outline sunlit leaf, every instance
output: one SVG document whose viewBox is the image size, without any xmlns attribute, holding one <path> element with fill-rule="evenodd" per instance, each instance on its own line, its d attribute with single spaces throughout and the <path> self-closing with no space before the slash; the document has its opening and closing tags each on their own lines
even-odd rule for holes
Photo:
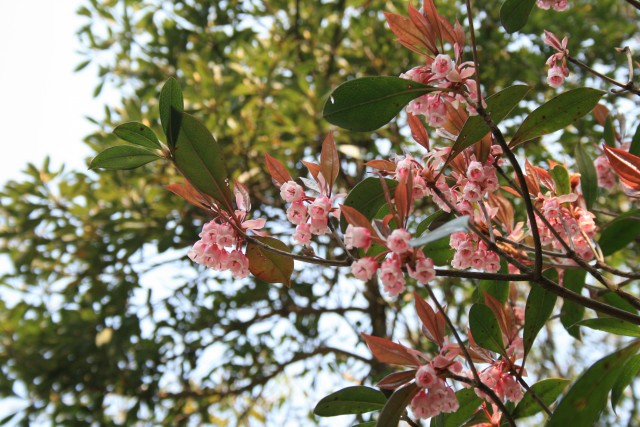
<svg viewBox="0 0 640 427">
<path fill-rule="evenodd" d="M 595 425 L 601 413 L 605 409 L 609 392 L 616 382 L 626 363 L 637 351 L 640 346 L 640 342 L 635 342 L 628 347 L 602 358 L 586 370 L 576 381 L 561 401 L 547 423 L 545 427 L 586 426 Z"/>
<path fill-rule="evenodd" d="M 293 258 L 273 252 L 253 242 L 248 242 L 246 249 L 246 255 L 249 260 L 249 269 L 252 275 L 264 281 L 271 283 L 282 283 L 288 287 L 291 285 L 291 275 L 293 271 L 294 263 Z M 255 236 L 253 238 L 275 249 L 290 253 L 291 251 L 289 247 L 279 240 L 271 237 L 263 237 Z"/>
<path fill-rule="evenodd" d="M 117 126 L 113 131 L 118 137 L 130 143 L 153 149 L 160 149 L 161 146 L 157 137 L 153 131 L 142 123 L 130 122 Z"/>
<path fill-rule="evenodd" d="M 553 311 L 557 297 L 552 293 L 547 291 L 538 285 L 533 284 L 528 296 L 525 308 L 525 321 L 523 335 L 523 344 L 525 356 L 528 354 L 536 337 L 551 315 Z"/>
<path fill-rule="evenodd" d="M 611 166 L 616 174 L 622 182 L 634 190 L 640 190 L 640 157 L 636 156 L 625 151 L 624 150 L 604 145 L 603 148 L 605 154 Z"/>
<path fill-rule="evenodd" d="M 351 386 L 340 390 L 329 395 L 320 400 L 313 410 L 314 414 L 321 417 L 329 417 L 348 414 L 360 414 L 378 410 L 383 408 L 387 400 L 383 393 L 378 390 L 369 387 L 361 386 Z"/>
<path fill-rule="evenodd" d="M 329 97 L 325 104 L 323 111 L 324 118 L 333 124 L 352 131 L 373 131 L 388 123 L 395 116 L 412 100 L 420 96 L 440 89 L 397 77 L 365 77 L 348 81 L 337 87 Z"/>
<path fill-rule="evenodd" d="M 509 145 L 512 147 L 540 136 L 548 134 L 564 128 L 591 111 L 605 92 L 587 87 L 582 87 L 565 92 L 555 97 L 532 112 L 524 121 L 512 139 Z"/>
<path fill-rule="evenodd" d="M 374 357 L 381 362 L 389 364 L 410 366 L 415 367 L 420 366 L 420 361 L 414 352 L 402 345 L 394 342 L 385 338 L 364 334 L 361 334 Z"/>
<path fill-rule="evenodd" d="M 340 170 L 340 162 L 335 142 L 331 131 L 326 137 L 322 145 L 320 166 L 322 174 L 327 182 L 327 190 L 331 192 L 331 190 Z"/>
<path fill-rule="evenodd" d="M 602 318 L 598 318 L 586 319 L 578 322 L 574 325 L 575 327 L 584 326 L 593 329 L 608 332 L 617 335 L 636 337 L 640 337 L 640 326 L 621 320 L 613 318 L 604 317 Z"/>
<path fill-rule="evenodd" d="M 409 243 L 412 247 L 419 247 L 441 239 L 447 237 L 456 232 L 462 231 L 466 231 L 468 226 L 469 218 L 468 216 L 461 216 L 448 222 L 434 230 L 424 234 L 418 238 L 410 240 Z"/>
<path fill-rule="evenodd" d="M 126 170 L 133 169 L 161 158 L 159 155 L 145 148 L 134 146 L 122 145 L 111 147 L 106 149 L 93 158 L 89 166 L 90 169 L 99 169 L 97 168 L 116 170 Z"/>
<path fill-rule="evenodd" d="M 562 195 L 571 194 L 571 189 L 570 178 L 569 173 L 566 167 L 562 165 L 555 165 L 550 173 L 554 181 L 557 195 Z"/>
<path fill-rule="evenodd" d="M 174 149 L 178 139 L 180 126 L 184 105 L 182 92 L 176 79 L 172 77 L 165 82 L 162 88 L 159 100 L 159 107 L 161 123 L 164 132 L 170 149 Z"/>
</svg>

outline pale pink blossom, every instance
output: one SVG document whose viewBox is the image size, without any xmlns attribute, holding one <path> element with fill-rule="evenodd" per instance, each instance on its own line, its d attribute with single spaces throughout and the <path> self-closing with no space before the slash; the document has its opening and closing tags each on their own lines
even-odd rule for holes
<svg viewBox="0 0 640 427">
<path fill-rule="evenodd" d="M 547 81 L 548 85 L 554 88 L 560 87 L 564 82 L 565 78 L 564 74 L 562 70 L 559 66 L 552 66 L 548 71 Z"/>
<path fill-rule="evenodd" d="M 468 166 L 466 175 L 469 180 L 476 182 L 481 182 L 485 179 L 484 170 L 484 166 L 480 162 L 476 161 L 471 161 Z"/>
<path fill-rule="evenodd" d="M 367 281 L 371 279 L 375 273 L 378 268 L 378 264 L 373 258 L 369 257 L 364 257 L 354 262 L 351 266 L 351 270 L 353 275 L 358 279 L 363 281 Z"/>
<path fill-rule="evenodd" d="M 410 249 L 409 241 L 412 237 L 410 233 L 403 229 L 395 229 L 387 238 L 387 246 L 393 253 L 401 254 L 409 251 Z"/>
<path fill-rule="evenodd" d="M 431 70 L 436 77 L 441 78 L 446 77 L 453 68 L 453 62 L 450 56 L 445 54 L 438 54 L 434 60 L 431 66 Z"/>
<path fill-rule="evenodd" d="M 431 364 L 426 364 L 421 366 L 416 372 L 415 378 L 417 386 L 423 388 L 429 388 L 437 384 L 439 380 L 435 371 Z"/>
<path fill-rule="evenodd" d="M 286 212 L 288 220 L 293 224 L 297 225 L 306 222 L 307 218 L 307 209 L 300 200 L 292 203 Z"/>
<path fill-rule="evenodd" d="M 321 217 L 319 218 L 311 218 L 310 225 L 310 232 L 314 235 L 323 235 L 329 232 L 328 223 L 328 217 Z"/>
<path fill-rule="evenodd" d="M 394 256 L 385 260 L 380 267 L 378 273 L 380 279 L 386 292 L 393 296 L 397 295 L 404 290 L 405 280 L 399 261 Z"/>
<path fill-rule="evenodd" d="M 311 239 L 312 234 L 311 233 L 311 224 L 307 223 L 302 223 L 304 224 L 300 224 L 296 227 L 296 231 L 293 235 L 293 238 L 296 243 L 306 246 L 309 246 Z"/>
<path fill-rule="evenodd" d="M 328 215 L 331 208 L 331 201 L 326 197 L 319 197 L 314 200 L 308 207 L 309 216 L 313 219 L 327 219 Z"/>
<path fill-rule="evenodd" d="M 304 195 L 304 189 L 298 184 L 293 181 L 288 181 L 283 184 L 280 188 L 280 194 L 283 200 L 290 203 L 297 201 L 302 199 Z"/>
<path fill-rule="evenodd" d="M 244 253 L 238 250 L 234 250 L 228 254 L 226 262 L 226 268 L 231 271 L 234 278 L 239 279 L 247 277 L 249 274 L 249 260 Z"/>
<path fill-rule="evenodd" d="M 345 245 L 347 249 L 360 248 L 366 249 L 371 245 L 372 239 L 370 230 L 364 227 L 355 227 L 349 224 L 345 232 L 344 241 Z"/>
<path fill-rule="evenodd" d="M 426 258 L 423 253 L 420 251 L 417 258 L 415 262 L 415 269 L 408 267 L 408 275 L 423 285 L 427 283 L 435 278 L 434 261 L 430 258 Z"/>
</svg>

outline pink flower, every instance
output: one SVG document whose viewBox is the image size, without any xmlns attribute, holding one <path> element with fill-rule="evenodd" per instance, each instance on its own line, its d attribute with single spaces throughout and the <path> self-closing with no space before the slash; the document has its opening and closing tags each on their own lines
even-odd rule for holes
<svg viewBox="0 0 640 427">
<path fill-rule="evenodd" d="M 367 281 L 371 279 L 375 273 L 378 267 L 377 262 L 373 258 L 369 257 L 364 257 L 354 262 L 351 266 L 351 270 L 353 275 L 358 279 L 363 281 Z"/>
<path fill-rule="evenodd" d="M 441 78 L 445 77 L 453 68 L 453 62 L 449 55 L 444 54 L 440 54 L 436 56 L 436 57 L 431 66 L 431 70 L 436 77 Z"/>
<path fill-rule="evenodd" d="M 484 179 L 484 167 L 480 162 L 476 161 L 471 161 L 468 166 L 466 174 L 468 179 L 475 182 L 482 182 Z"/>
<path fill-rule="evenodd" d="M 310 229 L 311 234 L 316 235 L 322 235 L 326 234 L 329 230 L 328 225 L 328 217 L 323 217 L 319 218 L 311 218 Z"/>
<path fill-rule="evenodd" d="M 433 407 L 430 397 L 427 393 L 425 389 L 421 389 L 413 398 L 411 402 L 411 410 L 415 417 L 422 419 L 433 418 L 431 417 L 437 416 L 439 412 Z"/>
<path fill-rule="evenodd" d="M 378 274 L 386 292 L 393 296 L 397 295 L 404 290 L 405 280 L 399 261 L 394 257 L 385 260 L 381 265 Z"/>
<path fill-rule="evenodd" d="M 463 195 L 464 199 L 472 203 L 477 201 L 482 198 L 483 192 L 480 186 L 474 182 L 468 181 L 465 185 L 463 189 Z"/>
<path fill-rule="evenodd" d="M 286 212 L 288 220 L 293 224 L 298 225 L 307 221 L 307 208 L 303 204 L 301 200 L 297 201 L 293 202 Z"/>
<path fill-rule="evenodd" d="M 410 250 L 409 241 L 411 238 L 411 234 L 403 229 L 395 229 L 387 238 L 387 245 L 390 250 L 395 253 L 400 254 L 404 253 Z"/>
<path fill-rule="evenodd" d="M 302 223 L 304 224 L 299 224 L 296 228 L 296 232 L 293 234 L 293 238 L 296 243 L 306 246 L 309 246 L 311 239 L 311 224 L 307 223 Z"/>
<path fill-rule="evenodd" d="M 423 388 L 429 388 L 437 384 L 439 380 L 436 373 L 431 364 L 421 365 L 417 371 L 415 376 L 416 380 L 416 386 Z"/>
<path fill-rule="evenodd" d="M 346 228 L 344 239 L 345 245 L 347 249 L 360 248 L 367 248 L 371 245 L 372 239 L 370 230 L 366 228 L 362 227 L 355 227 L 350 224 Z"/>
<path fill-rule="evenodd" d="M 293 181 L 289 181 L 285 183 L 280 187 L 280 192 L 282 199 L 289 203 L 300 200 L 304 195 L 304 189 L 298 184 Z"/>
<path fill-rule="evenodd" d="M 427 283 L 435 278 L 435 273 L 433 259 L 425 257 L 422 251 L 417 252 L 418 256 L 415 263 L 415 270 L 408 267 L 408 275 L 423 285 Z"/>
<path fill-rule="evenodd" d="M 308 207 L 308 212 L 312 219 L 320 219 L 327 218 L 331 207 L 331 203 L 328 197 L 320 197 L 315 199 L 313 203 Z"/>
<path fill-rule="evenodd" d="M 561 67 L 555 65 L 549 69 L 548 72 L 547 82 L 551 87 L 556 88 L 560 87 L 564 82 L 565 76 Z"/>
<path fill-rule="evenodd" d="M 226 265 L 226 269 L 230 270 L 234 278 L 239 279 L 247 277 L 249 274 L 249 261 L 245 254 L 238 250 L 235 250 L 228 254 Z"/>
<path fill-rule="evenodd" d="M 214 232 L 215 234 L 215 243 L 221 247 L 232 246 L 236 241 L 236 234 L 234 228 L 229 224 L 218 224 Z"/>
</svg>

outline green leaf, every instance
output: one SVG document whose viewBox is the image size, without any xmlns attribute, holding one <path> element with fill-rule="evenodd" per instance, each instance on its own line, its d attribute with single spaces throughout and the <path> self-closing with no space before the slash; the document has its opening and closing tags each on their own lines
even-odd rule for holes
<svg viewBox="0 0 640 427">
<path fill-rule="evenodd" d="M 161 158 L 158 154 L 141 147 L 125 145 L 120 145 L 105 149 L 94 158 L 89 165 L 89 169 L 97 169 L 99 168 L 115 170 L 124 170 L 133 169 Z"/>
<path fill-rule="evenodd" d="M 567 168 L 562 165 L 556 165 L 550 172 L 556 186 L 556 191 L 557 195 L 563 195 L 571 193 L 571 189 L 570 178 Z"/>
<path fill-rule="evenodd" d="M 450 265 L 451 261 L 455 255 L 455 251 L 450 247 L 450 240 L 448 236 L 439 240 L 430 243 L 424 246 L 422 249 L 425 256 L 432 259 L 435 265 L 439 266 Z"/>
<path fill-rule="evenodd" d="M 386 200 L 384 195 L 384 191 L 379 178 L 370 177 L 365 179 L 357 184 L 349 193 L 345 199 L 344 205 L 353 207 L 370 220 L 374 218 L 382 206 L 386 204 Z M 385 180 L 391 196 L 393 198 L 394 191 L 399 182 L 389 179 Z M 341 215 L 341 228 L 343 232 L 346 230 L 348 223 L 345 218 Z"/>
<path fill-rule="evenodd" d="M 574 325 L 575 327 L 584 326 L 593 329 L 608 332 L 617 335 L 636 337 L 640 337 L 640 326 L 622 320 L 606 317 L 598 318 L 586 319 L 578 322 Z"/>
<path fill-rule="evenodd" d="M 625 365 L 617 380 L 612 388 L 611 397 L 611 403 L 614 411 L 619 402 L 625 388 L 630 385 L 633 380 L 637 377 L 640 370 L 640 356 L 636 355 L 629 360 Z"/>
<path fill-rule="evenodd" d="M 453 413 L 441 413 L 436 417 L 432 418 L 430 426 L 433 427 L 458 427 L 464 424 L 479 408 L 483 401 L 482 399 L 477 396 L 474 389 L 468 388 L 459 390 L 455 393 L 459 403 L 459 407 L 457 411 Z"/>
<path fill-rule="evenodd" d="M 376 425 L 378 427 L 394 427 L 399 424 L 400 418 L 413 398 L 421 389 L 412 383 L 404 387 L 398 389 L 393 393 L 384 406 L 378 418 Z"/>
<path fill-rule="evenodd" d="M 503 4 L 500 10 L 500 17 L 502 25 L 508 33 L 513 33 L 519 30 L 525 26 L 527 22 L 536 0 L 506 0 Z"/>
<path fill-rule="evenodd" d="M 603 134 L 603 138 L 608 146 L 613 147 L 615 146 L 615 134 L 613 126 L 613 121 L 611 115 L 608 115 L 605 119 Z"/>
<path fill-rule="evenodd" d="M 599 360 L 584 372 L 573 385 L 561 401 L 546 425 L 546 427 L 585 426 L 595 425 L 599 418 L 600 414 L 606 406 L 608 393 L 612 389 L 624 367 L 627 360 L 635 354 L 640 346 L 638 341 L 629 346 Z"/>
<path fill-rule="evenodd" d="M 437 224 L 441 225 L 455 218 L 451 213 L 448 213 L 442 210 L 439 210 L 434 213 L 430 215 L 425 219 L 420 222 L 416 228 L 415 233 L 416 236 L 421 236 L 425 232 L 437 228 Z"/>
<path fill-rule="evenodd" d="M 497 320 L 492 310 L 487 306 L 483 304 L 473 304 L 469 313 L 469 325 L 473 338 L 477 344 L 481 347 L 501 354 L 505 354 L 505 350 L 501 331 Z"/>
<path fill-rule="evenodd" d="M 531 386 L 532 391 L 540 398 L 547 408 L 555 401 L 570 382 L 569 380 L 560 378 L 547 378 L 536 383 Z M 514 418 L 522 418 L 534 415 L 542 411 L 543 410 L 530 392 L 527 391 L 517 406 L 512 414 Z"/>
<path fill-rule="evenodd" d="M 529 91 L 531 87 L 524 85 L 514 85 L 492 95 L 485 100 L 487 105 L 486 110 L 491 116 L 494 123 L 497 124 L 506 117 L 519 102 Z M 452 147 L 451 153 L 446 161 L 449 161 L 456 157 L 460 152 L 478 142 L 490 131 L 489 127 L 481 116 L 470 116 L 465 123 L 456 140 Z"/>
<path fill-rule="evenodd" d="M 221 203 L 223 207 L 230 211 L 232 197 L 227 182 L 228 176 L 222 150 L 212 135 L 202 122 L 187 113 L 179 113 L 181 124 L 175 145 L 174 159 L 177 167 L 193 186 Z"/>
<path fill-rule="evenodd" d="M 324 106 L 323 116 L 328 122 L 351 131 L 373 131 L 385 125 L 394 117 L 412 100 L 420 96 L 440 89 L 397 77 L 365 77 L 348 81 L 340 85 L 332 92 Z"/>
<path fill-rule="evenodd" d="M 629 153 L 634 155 L 636 156 L 640 156 L 640 125 L 638 125 L 634 134 L 632 140 L 629 150 Z"/>
<path fill-rule="evenodd" d="M 447 237 L 456 232 L 467 230 L 469 220 L 469 216 L 461 216 L 450 221 L 432 231 L 425 234 L 418 238 L 409 241 L 409 245 L 413 247 L 419 247 Z"/>
<path fill-rule="evenodd" d="M 549 292 L 539 286 L 534 284 L 531 288 L 525 307 L 525 321 L 523 335 L 523 343 L 525 358 L 532 346 L 537 335 L 551 315 L 557 298 L 556 295 Z"/>
<path fill-rule="evenodd" d="M 634 209 L 620 215 L 614 220 L 607 225 L 601 233 L 598 243 L 604 256 L 610 255 L 622 249 L 637 238 L 640 234 L 640 210 Z"/>
<path fill-rule="evenodd" d="M 159 103 L 160 116 L 162 127 L 166 137 L 169 147 L 173 152 L 179 136 L 180 122 L 184 108 L 183 96 L 179 85 L 176 79 L 172 77 L 167 80 L 163 86 L 160 94 Z"/>
<path fill-rule="evenodd" d="M 128 122 L 118 126 L 112 131 L 121 139 L 134 144 L 153 149 L 161 149 L 161 146 L 157 137 L 153 131 L 142 123 L 134 122 Z"/>
<path fill-rule="evenodd" d="M 548 134 L 564 128 L 591 111 L 605 92 L 590 88 L 583 87 L 567 91 L 555 97 L 532 112 L 524 121 L 514 136 L 509 145 L 512 147 L 540 136 Z"/>
<path fill-rule="evenodd" d="M 473 291 L 473 302 L 485 302 L 484 292 L 488 293 L 502 303 L 506 303 L 509 295 L 509 281 L 491 280 L 480 280 L 478 287 Z M 508 267 L 505 260 L 501 260 L 501 267 L 498 273 L 508 273 Z"/>
<path fill-rule="evenodd" d="M 322 417 L 328 417 L 349 414 L 361 414 L 382 409 L 387 401 L 385 395 L 378 390 L 369 387 L 361 386 L 353 386 L 344 388 L 325 397 L 318 402 L 313 411 L 315 415 Z"/>
<path fill-rule="evenodd" d="M 571 326 L 582 319 L 584 314 L 585 308 L 584 306 L 573 301 L 566 299 L 564 299 L 560 315 L 560 320 L 566 331 L 577 339 L 580 339 L 580 330 L 577 328 L 571 328 Z M 585 284 L 586 276 L 586 270 L 580 269 L 567 269 L 564 274 L 563 281 L 563 285 L 565 288 L 580 294 Z"/>
<path fill-rule="evenodd" d="M 247 243 L 246 254 L 249 260 L 249 271 L 256 277 L 264 281 L 271 283 L 283 283 L 289 288 L 291 284 L 291 275 L 293 271 L 294 263 L 293 258 L 273 252 L 251 241 Z M 276 238 L 255 236 L 253 238 L 273 248 L 290 253 L 291 251 L 288 246 Z"/>
<path fill-rule="evenodd" d="M 579 173 L 580 173 L 580 183 L 587 210 L 590 210 L 597 198 L 598 194 L 598 188 L 597 175 L 593 160 L 590 158 L 581 144 L 577 143 L 575 147 L 574 154 Z"/>
</svg>

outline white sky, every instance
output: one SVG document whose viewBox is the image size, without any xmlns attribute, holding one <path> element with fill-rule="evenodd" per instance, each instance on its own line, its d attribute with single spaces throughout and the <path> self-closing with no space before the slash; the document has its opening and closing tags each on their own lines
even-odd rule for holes
<svg viewBox="0 0 640 427">
<path fill-rule="evenodd" d="M 40 166 L 46 155 L 51 155 L 53 167 L 65 163 L 72 169 L 86 168 L 85 158 L 91 154 L 82 142 L 82 138 L 95 128 L 84 116 L 101 117 L 104 101 L 92 97 L 93 89 L 97 81 L 95 68 L 89 67 L 78 73 L 72 71 L 83 60 L 78 53 L 80 46 L 74 34 L 86 18 L 75 16 L 75 10 L 82 4 L 82 0 L 0 0 L 0 81 L 2 97 L 0 104 L 0 143 L 3 149 L 0 158 L 0 187 L 9 179 L 21 179 L 21 173 L 28 161 Z"/>
</svg>

